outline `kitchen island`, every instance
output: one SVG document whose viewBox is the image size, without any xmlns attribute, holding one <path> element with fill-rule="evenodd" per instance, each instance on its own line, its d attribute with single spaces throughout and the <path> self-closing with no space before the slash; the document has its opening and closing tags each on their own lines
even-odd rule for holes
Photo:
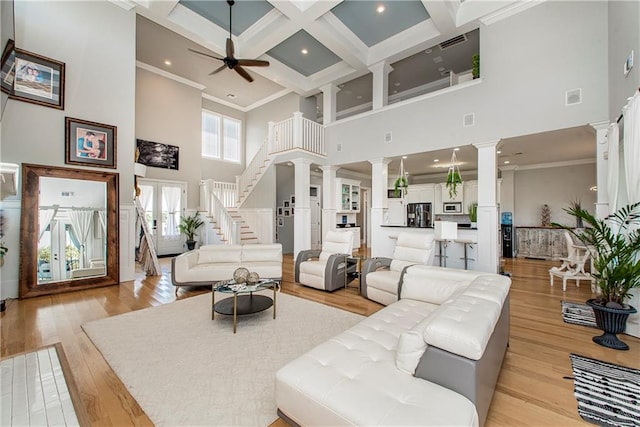
<svg viewBox="0 0 640 427">
<path fill-rule="evenodd" d="M 398 235 L 405 232 L 414 233 L 434 234 L 434 230 L 432 227 L 426 228 L 421 228 L 393 225 L 380 225 L 379 232 L 382 238 L 374 256 L 383 257 L 392 257 Z M 465 242 L 477 242 L 477 229 L 472 229 L 468 227 L 458 227 L 458 238 L 454 241 L 448 243 L 446 254 L 447 254 L 447 267 L 454 268 L 464 269 L 465 266 L 464 257 Z M 468 269 L 473 270 L 475 267 L 475 261 L 477 258 L 477 244 L 467 245 Z M 433 265 L 440 265 L 439 256 L 439 243 L 435 242 L 434 250 Z"/>
</svg>

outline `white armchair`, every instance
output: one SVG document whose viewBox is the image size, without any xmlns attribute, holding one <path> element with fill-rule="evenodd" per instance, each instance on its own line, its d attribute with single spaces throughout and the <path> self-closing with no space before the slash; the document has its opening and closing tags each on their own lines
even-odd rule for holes
<svg viewBox="0 0 640 427">
<path fill-rule="evenodd" d="M 326 234 L 321 250 L 308 250 L 302 251 L 298 254 L 295 265 L 295 282 L 303 285 L 323 290 L 331 291 L 345 286 L 349 269 L 355 270 L 355 261 L 352 265 L 347 261 L 352 252 L 353 240 L 353 236 L 351 232 L 339 231 L 330 231 Z"/>
<path fill-rule="evenodd" d="M 393 258 L 387 258 L 379 257 L 366 260 L 363 266 L 361 276 L 361 292 L 363 296 L 384 305 L 388 305 L 398 300 L 404 274 L 407 268 L 415 264 L 431 265 L 433 257 L 434 236 L 420 233 L 401 233 L 398 237 L 396 246 L 394 250 Z"/>
<path fill-rule="evenodd" d="M 550 286 L 553 286 L 554 277 L 562 278 L 563 284 L 563 291 L 566 291 L 567 280 L 576 280 L 576 284 L 579 288 L 580 280 L 590 280 L 592 291 L 595 291 L 595 280 L 591 274 L 585 271 L 585 266 L 590 257 L 590 252 L 588 247 L 575 244 L 570 232 L 565 230 L 564 237 L 567 247 L 567 258 L 561 258 L 562 262 L 561 267 L 553 267 L 549 270 L 550 280 Z"/>
</svg>

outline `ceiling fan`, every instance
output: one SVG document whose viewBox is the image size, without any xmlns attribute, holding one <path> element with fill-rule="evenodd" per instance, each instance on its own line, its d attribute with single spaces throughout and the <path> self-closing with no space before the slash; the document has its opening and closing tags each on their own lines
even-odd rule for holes
<svg viewBox="0 0 640 427">
<path fill-rule="evenodd" d="M 254 79 L 251 76 L 242 66 L 255 66 L 264 67 L 269 66 L 269 62 L 264 60 L 250 59 L 238 59 L 234 57 L 234 45 L 232 39 L 232 34 L 231 30 L 232 26 L 232 7 L 236 2 L 233 0 L 227 0 L 229 7 L 229 37 L 226 41 L 226 56 L 222 58 L 211 55 L 188 48 L 189 51 L 205 56 L 222 61 L 223 65 L 208 74 L 213 75 L 221 71 L 226 67 L 236 71 L 241 76 L 249 82 L 253 82 Z"/>
</svg>

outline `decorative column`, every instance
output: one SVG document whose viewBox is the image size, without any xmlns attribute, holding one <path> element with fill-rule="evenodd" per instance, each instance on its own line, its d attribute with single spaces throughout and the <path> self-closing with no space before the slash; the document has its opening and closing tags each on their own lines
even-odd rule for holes
<svg viewBox="0 0 640 427">
<path fill-rule="evenodd" d="M 496 147 L 499 140 L 474 144 L 478 151 L 478 226 L 477 270 L 493 273 L 497 273 L 499 268 L 499 227 L 497 197 L 497 158 Z"/>
<path fill-rule="evenodd" d="M 607 181 L 608 171 L 608 152 L 609 146 L 607 136 L 609 121 L 602 121 L 590 124 L 596 131 L 596 176 L 597 196 L 595 210 L 597 218 L 604 218 L 609 215 L 609 198 Z"/>
<path fill-rule="evenodd" d="M 387 237 L 383 237 L 379 230 L 381 225 L 385 223 L 385 216 L 387 205 L 388 171 L 388 166 L 391 161 L 390 159 L 382 158 L 368 161 L 372 164 L 371 213 L 371 242 L 370 244 L 372 257 L 381 256 L 378 254 L 387 254 L 391 252 L 384 249 L 388 246 L 394 247 L 396 242 L 391 242 Z"/>
<path fill-rule="evenodd" d="M 322 217 L 322 234 L 321 239 L 323 240 L 327 232 L 336 229 L 336 215 L 337 211 L 336 202 L 336 174 L 339 168 L 338 166 L 329 165 L 320 166 L 323 171 L 323 185 L 322 196 L 323 200 Z"/>
<path fill-rule="evenodd" d="M 382 61 L 369 67 L 369 70 L 373 73 L 372 108 L 374 110 L 380 109 L 388 104 L 388 75 L 393 69 L 386 61 Z"/>
<path fill-rule="evenodd" d="M 324 86 L 320 88 L 323 94 L 323 125 L 327 125 L 336 121 L 336 93 L 340 90 L 335 84 L 331 83 Z"/>
<path fill-rule="evenodd" d="M 291 160 L 295 167 L 295 206 L 291 207 L 294 209 L 294 260 L 296 259 L 299 252 L 303 250 L 311 249 L 311 224 L 310 201 L 310 170 L 311 160 L 304 158 L 297 158 Z"/>
</svg>

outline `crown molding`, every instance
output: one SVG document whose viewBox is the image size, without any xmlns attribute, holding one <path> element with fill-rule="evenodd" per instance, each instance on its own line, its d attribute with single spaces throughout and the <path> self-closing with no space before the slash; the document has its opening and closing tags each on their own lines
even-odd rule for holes
<svg viewBox="0 0 640 427">
<path fill-rule="evenodd" d="M 176 75 L 166 71 L 145 63 L 140 61 L 136 61 L 136 67 L 140 68 L 155 74 L 172 80 L 191 87 L 200 90 L 200 91 L 205 90 L 206 86 L 185 78 Z"/>
</svg>

